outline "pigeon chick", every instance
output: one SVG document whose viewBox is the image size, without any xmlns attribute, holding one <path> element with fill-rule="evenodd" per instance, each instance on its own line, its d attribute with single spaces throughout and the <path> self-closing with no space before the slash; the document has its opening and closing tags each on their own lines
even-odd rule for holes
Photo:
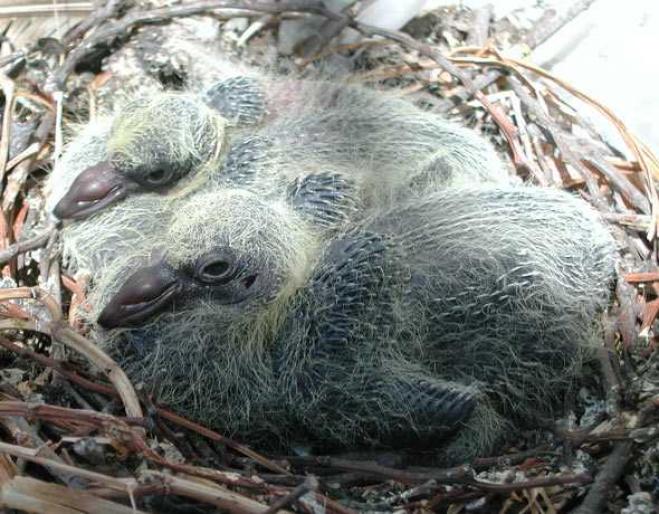
<svg viewBox="0 0 659 514">
<path fill-rule="evenodd" d="M 587 204 L 565 193 L 548 189 L 508 186 L 447 188 L 373 213 L 330 240 L 322 239 L 291 202 L 262 198 L 252 192 L 226 188 L 202 194 L 182 206 L 164 238 L 161 260 L 135 271 L 130 264 L 98 286 L 93 303 L 104 307 L 98 319 L 103 343 L 133 379 L 158 388 L 159 398 L 184 414 L 253 441 L 286 444 L 302 438 L 342 448 L 360 445 L 393 445 L 427 441 L 441 445 L 446 459 L 459 460 L 489 452 L 504 434 L 551 414 L 589 343 L 598 336 L 593 317 L 607 305 L 616 249 L 610 234 Z"/>
<path fill-rule="evenodd" d="M 135 193 L 152 192 L 174 194 L 199 188 L 210 178 L 221 180 L 251 175 L 257 185 L 263 181 L 269 190 L 273 178 L 279 177 L 282 184 L 297 176 L 305 166 L 310 174 L 326 169 L 350 172 L 352 179 L 364 184 L 378 196 L 393 194 L 411 184 L 420 189 L 461 182 L 487 181 L 506 182 L 507 175 L 498 156 L 488 143 L 471 131 L 451 124 L 438 116 L 422 111 L 403 99 L 363 87 L 323 81 L 296 81 L 285 78 L 262 86 L 249 77 L 235 77 L 215 84 L 203 95 L 164 93 L 131 101 L 114 119 L 107 138 L 106 156 L 78 174 L 73 181 L 59 179 L 57 169 L 52 179 L 70 184 L 68 192 L 58 200 L 52 212 L 59 218 L 83 219 Z M 266 121 L 260 130 L 252 127 L 264 117 Z"/>
</svg>

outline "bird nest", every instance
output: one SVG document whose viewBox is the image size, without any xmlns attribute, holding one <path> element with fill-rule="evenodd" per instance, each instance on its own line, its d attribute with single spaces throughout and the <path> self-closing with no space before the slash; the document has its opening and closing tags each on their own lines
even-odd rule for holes
<svg viewBox="0 0 659 514">
<path fill-rule="evenodd" d="M 328 512 L 401 511 L 418 512 L 619 512 L 652 512 L 652 494 L 658 494 L 659 452 L 656 423 L 659 418 L 659 394 L 655 323 L 659 310 L 657 235 L 659 161 L 607 107 L 527 59 L 534 49 L 593 2 L 579 1 L 563 16 L 542 16 L 530 30 L 522 30 L 506 19 L 492 22 L 489 10 L 444 9 L 413 20 L 401 33 L 366 26 L 349 15 L 332 13 L 313 1 L 206 1 L 155 7 L 107 1 L 58 38 L 43 38 L 23 46 L 12 46 L 0 59 L 3 116 L 0 148 L 2 288 L 0 292 L 0 395 L 0 504 L 6 511 L 49 512 Z M 592 203 L 610 223 L 621 250 L 620 271 L 598 358 L 569 411 L 569 417 L 539 431 L 526 433 L 495 457 L 486 456 L 453 468 L 437 468 L 421 454 L 391 454 L 312 456 L 269 456 L 176 414 L 129 382 L 122 370 L 89 339 L 77 313 L 85 304 L 85 275 L 68 276 L 58 257 L 58 227 L 49 224 L 43 206 L 43 181 L 61 150 L 64 125 L 90 118 L 115 72 L 133 58 L 140 72 L 176 88 L 183 79 L 185 63 L 149 50 L 149 41 L 174 33 L 182 19 L 205 19 L 217 24 L 219 45 L 248 62 L 274 67 L 275 39 L 281 20 L 314 15 L 322 27 L 285 65 L 300 71 L 332 62 L 350 63 L 353 79 L 380 88 L 396 88 L 416 103 L 482 131 L 496 143 L 525 182 L 573 191 Z M 334 37 L 348 27 L 356 33 L 350 43 L 337 44 Z M 617 133 L 613 141 L 602 135 L 604 124 Z"/>
</svg>

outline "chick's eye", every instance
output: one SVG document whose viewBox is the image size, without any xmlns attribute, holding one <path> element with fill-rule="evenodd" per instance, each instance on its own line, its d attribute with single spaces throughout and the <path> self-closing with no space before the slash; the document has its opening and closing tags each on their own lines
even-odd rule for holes
<svg viewBox="0 0 659 514">
<path fill-rule="evenodd" d="M 233 278 L 232 267 L 230 263 L 225 260 L 220 259 L 206 262 L 199 266 L 196 274 L 198 279 L 203 282 L 211 284 L 225 283 Z"/>
<path fill-rule="evenodd" d="M 160 186 L 168 184 L 172 178 L 172 172 L 164 168 L 158 168 L 149 172 L 146 176 L 146 183 L 150 185 L 156 186 Z"/>
</svg>

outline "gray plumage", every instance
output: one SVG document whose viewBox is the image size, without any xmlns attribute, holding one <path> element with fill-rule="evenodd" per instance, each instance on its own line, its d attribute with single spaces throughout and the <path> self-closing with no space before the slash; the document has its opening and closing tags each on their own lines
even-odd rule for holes
<svg viewBox="0 0 659 514">
<path fill-rule="evenodd" d="M 127 278 L 132 266 L 100 283 L 92 301 L 104 309 L 99 320 L 106 326 L 139 325 L 135 328 L 106 332 L 102 340 L 133 378 L 156 388 L 160 398 L 181 412 L 227 432 L 260 441 L 309 439 L 343 447 L 361 444 L 393 444 L 427 439 L 444 444 L 444 456 L 453 461 L 489 451 L 507 428 L 536 422 L 550 413 L 577 370 L 583 353 L 597 336 L 596 315 L 607 304 L 616 248 L 606 228 L 587 204 L 560 191 L 524 187 L 448 188 L 370 215 L 327 242 L 287 202 L 262 199 L 247 191 L 225 189 L 201 195 L 182 207 L 163 242 L 164 260 Z"/>
</svg>

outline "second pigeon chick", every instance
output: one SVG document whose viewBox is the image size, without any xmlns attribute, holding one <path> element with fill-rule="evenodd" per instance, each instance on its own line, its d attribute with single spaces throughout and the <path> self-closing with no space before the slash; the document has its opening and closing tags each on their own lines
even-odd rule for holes
<svg viewBox="0 0 659 514">
<path fill-rule="evenodd" d="M 302 438 L 342 447 L 368 444 L 385 445 L 424 440 L 443 441 L 446 458 L 455 461 L 490 451 L 506 429 L 532 423 L 549 414 L 575 372 L 583 352 L 596 335 L 593 317 L 607 304 L 614 267 L 615 244 L 595 213 L 583 202 L 564 193 L 546 189 L 507 186 L 480 188 L 449 188 L 374 214 L 330 241 L 322 241 L 290 204 L 263 199 L 247 191 L 226 189 L 200 195 L 185 205 L 165 236 L 162 260 L 136 271 L 129 266 L 99 286 L 94 303 L 105 306 L 98 321 L 105 328 L 132 327 L 105 333 L 104 343 L 134 380 L 157 386 L 159 398 L 184 413 L 221 429 L 261 443 L 279 438 L 283 444 Z"/>
<path fill-rule="evenodd" d="M 59 200 L 53 211 L 59 218 L 84 218 L 136 192 L 165 192 L 204 183 L 207 177 L 230 176 L 236 165 L 248 166 L 274 176 L 287 171 L 295 177 L 302 166 L 350 169 L 356 180 L 366 179 L 372 187 L 389 192 L 411 182 L 421 186 L 472 181 L 504 182 L 507 178 L 501 162 L 489 144 L 472 132 L 449 123 L 438 116 L 424 112 L 402 99 L 362 87 L 323 81 L 296 81 L 281 79 L 277 90 L 281 93 L 271 98 L 287 104 L 276 106 L 278 114 L 262 131 L 244 130 L 226 142 L 229 106 L 215 100 L 212 105 L 222 104 L 223 112 L 215 111 L 197 95 L 166 93 L 136 100 L 126 105 L 113 121 L 107 139 L 106 158 L 78 175 L 65 196 Z M 214 93 L 240 109 L 240 94 L 249 88 L 239 88 L 235 98 L 228 87 L 214 89 Z M 285 164 L 296 163 L 297 169 L 279 165 L 283 157 Z M 256 154 L 261 158 L 259 163 L 250 162 Z M 289 95 L 281 94 L 288 88 Z"/>
</svg>

